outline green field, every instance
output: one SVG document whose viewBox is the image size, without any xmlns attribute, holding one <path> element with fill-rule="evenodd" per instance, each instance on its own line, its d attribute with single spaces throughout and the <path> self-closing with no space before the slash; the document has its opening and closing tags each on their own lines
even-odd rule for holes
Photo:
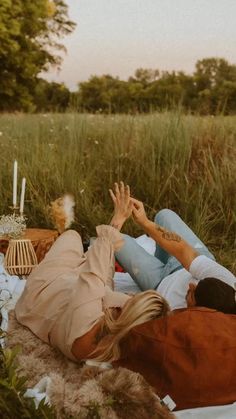
<svg viewBox="0 0 236 419">
<path fill-rule="evenodd" d="M 112 206 L 108 192 L 114 181 L 123 180 L 130 184 L 133 196 L 144 201 L 148 213 L 152 218 L 156 211 L 165 207 L 175 210 L 187 221 L 200 237 L 212 250 L 220 262 L 235 272 L 236 268 L 235 256 L 236 212 L 236 117 L 208 117 L 186 116 L 176 113 L 164 113 L 141 116 L 121 115 L 108 116 L 96 115 L 64 114 L 27 115 L 23 114 L 12 115 L 4 114 L 0 116 L 0 150 L 1 160 L 0 183 L 1 189 L 0 210 L 2 215 L 8 213 L 12 200 L 12 172 L 14 159 L 18 159 L 19 175 L 27 177 L 27 183 L 25 211 L 28 219 L 28 226 L 52 227 L 48 216 L 48 203 L 65 192 L 72 192 L 76 199 L 76 221 L 75 226 L 82 234 L 84 239 L 95 233 L 94 227 L 98 224 L 109 222 L 112 210 Z M 125 232 L 136 235 L 141 233 L 131 220 L 124 228 Z"/>
</svg>

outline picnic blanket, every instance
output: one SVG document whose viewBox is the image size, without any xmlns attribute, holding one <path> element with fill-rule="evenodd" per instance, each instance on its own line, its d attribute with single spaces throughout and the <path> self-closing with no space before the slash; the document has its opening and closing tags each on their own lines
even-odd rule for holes
<svg viewBox="0 0 236 419">
<path fill-rule="evenodd" d="M 26 282 L 27 281 L 16 276 L 12 276 L 8 275 L 3 266 L 4 255 L 0 253 L 0 306 L 2 318 L 1 329 L 7 331 L 8 327 L 8 312 L 14 308 L 17 300 L 23 291 Z M 193 409 L 189 409 L 175 412 L 175 417 L 179 419 L 235 419 L 236 415 L 236 403 L 224 406 L 215 406 Z M 48 391 L 50 379 L 47 375 L 32 388 L 27 391 L 25 397 L 35 397 L 36 406 L 45 396 L 47 402 L 50 402 Z M 115 286 L 115 290 L 126 292 L 138 292 L 140 291 L 138 287 L 127 273 L 123 273 L 117 272 L 114 277 Z M 140 245 L 144 247 L 149 253 L 154 254 L 155 244 L 153 240 L 144 235 L 137 239 Z M 102 363 L 101 368 L 107 368 L 106 364 Z M 2 338 L 1 345 L 3 346 L 5 342 Z"/>
</svg>

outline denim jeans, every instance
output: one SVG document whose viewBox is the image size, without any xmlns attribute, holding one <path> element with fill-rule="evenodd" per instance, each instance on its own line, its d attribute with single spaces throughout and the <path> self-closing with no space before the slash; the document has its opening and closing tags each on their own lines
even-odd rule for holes
<svg viewBox="0 0 236 419">
<path fill-rule="evenodd" d="M 140 288 L 141 290 L 156 289 L 162 280 L 167 276 L 183 267 L 179 261 L 168 253 L 157 244 L 156 245 L 155 256 L 148 254 L 132 237 L 123 234 L 124 244 L 119 251 L 115 252 L 115 256 L 118 262 L 126 272 L 128 272 Z M 168 209 L 164 209 L 156 214 L 154 222 L 170 231 L 174 232 L 178 234 L 202 255 L 204 255 L 214 260 L 215 259 L 206 246 L 202 242 L 184 222 L 174 211 Z"/>
</svg>

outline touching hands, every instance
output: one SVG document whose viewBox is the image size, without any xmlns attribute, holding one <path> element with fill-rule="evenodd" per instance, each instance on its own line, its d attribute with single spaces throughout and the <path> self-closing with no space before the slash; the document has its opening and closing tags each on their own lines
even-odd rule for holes
<svg viewBox="0 0 236 419">
<path fill-rule="evenodd" d="M 132 214 L 135 222 L 137 222 L 140 226 L 144 227 L 148 220 L 144 207 L 143 203 L 140 201 L 134 198 L 131 198 L 131 201 L 133 205 L 132 210 Z"/>
<path fill-rule="evenodd" d="M 130 190 L 129 185 L 124 185 L 123 181 L 114 184 L 114 193 L 112 189 L 108 189 L 114 205 L 114 214 L 110 224 L 120 230 L 124 223 L 130 216 L 132 214 L 133 204 L 130 195 Z"/>
<path fill-rule="evenodd" d="M 140 226 L 144 227 L 148 221 L 148 219 L 142 202 L 130 196 L 130 189 L 129 185 L 124 185 L 123 181 L 114 184 L 114 192 L 112 189 L 108 189 L 114 204 L 114 214 L 110 224 L 114 227 L 120 230 L 127 219 L 132 215 L 135 222 L 139 224 Z"/>
</svg>

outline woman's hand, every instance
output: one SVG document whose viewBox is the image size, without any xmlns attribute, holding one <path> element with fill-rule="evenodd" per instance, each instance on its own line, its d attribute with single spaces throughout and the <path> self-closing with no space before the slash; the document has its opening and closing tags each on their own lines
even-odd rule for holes
<svg viewBox="0 0 236 419">
<path fill-rule="evenodd" d="M 130 195 L 130 190 L 129 185 L 123 185 L 125 184 L 121 181 L 119 184 L 117 183 L 114 184 L 114 193 L 112 189 L 108 189 L 111 196 L 114 206 L 114 214 L 110 224 L 119 230 L 121 230 L 122 227 L 125 221 L 130 217 L 132 213 L 133 205 Z"/>
<path fill-rule="evenodd" d="M 149 221 L 146 214 L 143 203 L 134 198 L 131 198 L 131 201 L 133 205 L 132 214 L 134 219 L 140 226 L 144 227 L 147 222 Z"/>
</svg>

